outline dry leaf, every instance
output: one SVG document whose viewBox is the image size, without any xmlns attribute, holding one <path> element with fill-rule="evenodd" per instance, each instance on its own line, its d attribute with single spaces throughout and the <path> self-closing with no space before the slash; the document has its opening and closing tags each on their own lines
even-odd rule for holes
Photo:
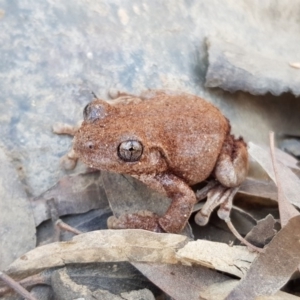
<svg viewBox="0 0 300 300">
<path fill-rule="evenodd" d="M 223 300 L 234 287 L 238 284 L 238 280 L 234 280 L 224 274 L 199 266 L 189 267 L 181 265 L 163 265 L 144 263 L 132 263 L 136 268 L 147 277 L 156 285 L 174 299 L 179 300 L 197 300 L 201 299 L 210 300 Z M 258 297 L 257 300 L 295 300 L 300 298 L 280 291 L 273 296 Z"/>
<path fill-rule="evenodd" d="M 271 157 L 270 146 L 258 145 L 252 142 L 248 142 L 248 151 L 253 158 L 260 164 L 261 164 L 264 169 L 268 172 L 264 167 L 264 166 L 268 166 L 270 159 L 271 161 Z M 298 163 L 298 160 L 289 154 L 285 152 L 278 148 L 275 148 L 275 152 L 276 158 L 280 162 L 287 167 L 300 170 Z M 266 163 L 266 165 L 262 164 L 261 162 L 264 157 L 264 156 L 267 152 L 269 159 Z M 270 175 L 269 176 L 272 178 Z"/>
<path fill-rule="evenodd" d="M 261 253 L 252 264 L 246 275 L 240 282 L 238 286 L 228 295 L 227 300 L 235 299 L 244 300 L 251 300 L 260 295 L 271 295 L 277 292 L 280 288 L 284 286 L 296 270 L 300 262 L 300 230 L 300 215 L 291 219 L 288 223 L 273 239 L 264 250 L 264 253 Z"/>
<path fill-rule="evenodd" d="M 27 253 L 12 263 L 5 272 L 10 275 L 25 277 L 41 271 L 48 268 L 63 266 L 73 263 L 110 262 L 119 261 L 131 261 L 167 263 L 173 264 L 179 262 L 175 254 L 176 250 L 188 242 L 189 239 L 182 235 L 170 234 L 160 234 L 142 230 L 131 230 L 106 230 L 90 232 L 76 236 L 70 241 L 66 242 L 59 242 L 41 246 Z"/>
<path fill-rule="evenodd" d="M 276 222 L 273 216 L 269 214 L 269 215 L 265 217 L 265 218 L 258 221 L 256 227 L 255 225 L 252 229 L 245 237 L 246 240 L 255 245 L 262 248 L 273 238 L 276 233 L 276 231 L 274 228 L 274 226 Z"/>
<path fill-rule="evenodd" d="M 109 207 L 102 209 L 95 209 L 90 211 L 86 213 L 68 215 L 60 218 L 64 223 L 76 229 L 83 233 L 98 230 L 107 229 L 107 220 L 112 214 L 112 213 Z M 57 233 L 57 229 L 55 225 L 52 220 L 44 222 L 38 226 L 37 231 L 37 246 L 48 244 L 49 242 L 64 241 L 69 241 L 74 236 L 73 232 L 61 229 L 59 233 Z M 56 239 L 59 238 L 59 240 Z"/>
<path fill-rule="evenodd" d="M 178 250 L 176 255 L 179 260 L 184 264 L 196 264 L 228 273 L 239 277 L 243 277 L 246 273 L 250 266 L 252 262 L 256 257 L 258 253 L 251 252 L 244 246 L 230 246 L 224 243 L 213 242 L 205 240 L 198 240 L 196 241 L 192 241 L 188 243 L 182 249 Z"/>
<path fill-rule="evenodd" d="M 132 264 L 144 275 L 174 299 L 179 300 L 199 300 L 200 293 L 205 291 L 209 286 L 215 283 L 220 283 L 226 281 L 229 277 L 223 274 L 218 273 L 200 266 L 191 267 L 180 265 L 160 265 L 156 264 L 134 263 Z"/>
<path fill-rule="evenodd" d="M 293 204 L 298 207 L 300 207 L 300 183 L 299 179 L 290 169 L 286 167 L 282 164 L 280 164 L 281 179 L 282 177 L 281 183 L 283 186 L 285 197 Z M 248 145 L 249 147 L 248 149 L 249 153 L 263 168 L 268 174 L 273 181 L 276 182 L 274 174 L 270 151 L 265 150 L 264 148 L 253 143 L 249 141 Z M 277 156 L 277 150 L 276 152 L 276 158 Z"/>
<path fill-rule="evenodd" d="M 281 162 L 277 161 L 277 157 L 275 157 L 274 134 L 272 131 L 270 134 L 270 142 L 271 156 L 273 165 L 275 180 L 278 190 L 278 201 L 280 217 L 281 222 L 281 226 L 285 226 L 290 219 L 298 215 L 299 215 L 299 213 L 291 203 L 285 194 L 285 191 L 288 191 L 289 188 L 291 188 L 290 183 L 286 184 L 286 179 L 283 174 L 285 170 L 288 170 Z M 300 182 L 299 178 L 298 180 L 298 184 Z"/>
<path fill-rule="evenodd" d="M 54 199 L 56 209 L 59 216 L 74 214 L 84 213 L 93 209 L 105 208 L 108 207 L 108 203 L 106 195 L 102 185 L 101 176 L 101 172 L 91 172 L 88 173 L 64 177 L 56 184 L 48 190 L 39 196 L 32 199 L 31 200 L 36 226 L 37 226 L 44 221 L 51 218 L 49 207 L 47 201 L 51 199 Z"/>
<path fill-rule="evenodd" d="M 241 185 L 240 190 L 239 188 L 239 193 L 247 194 L 250 195 L 264 198 L 268 198 L 277 201 L 277 188 L 274 182 L 270 181 L 260 180 L 250 178 L 246 178 L 246 179 Z"/>
<path fill-rule="evenodd" d="M 208 289 L 203 292 L 202 291 L 200 295 L 200 299 L 213 300 L 224 300 L 225 298 L 230 292 L 232 290 L 237 286 L 238 282 L 237 280 L 229 280 L 219 283 L 213 284 L 207 288 Z M 275 295 L 267 296 L 260 296 L 255 299 L 257 300 L 299 300 L 299 297 L 294 296 L 290 294 L 280 291 L 278 291 Z M 238 298 L 234 300 L 241 300 Z"/>
<path fill-rule="evenodd" d="M 261 95 L 269 92 L 275 95 L 280 95 L 288 90 L 296 96 L 300 95 L 300 90 L 299 86 L 300 74 L 288 66 L 287 60 L 293 58 L 297 58 L 298 54 L 296 48 L 286 47 L 284 51 L 278 51 L 279 47 L 272 44 L 265 43 L 263 49 L 259 48 L 253 40 L 249 38 L 251 30 L 255 30 L 252 25 L 259 27 L 264 25 L 257 20 L 249 26 L 248 31 L 242 36 L 233 38 L 225 34 L 217 36 L 212 36 L 208 37 L 207 41 L 209 64 L 206 76 L 205 87 L 219 87 L 225 90 L 232 92 L 240 90 L 248 92 L 255 95 Z M 257 17 L 257 14 L 261 15 L 258 19 L 265 20 L 267 17 L 266 11 L 260 7 L 260 11 L 254 13 Z M 289 36 L 285 30 L 284 34 L 277 35 L 280 39 L 284 40 Z M 260 34 L 256 32 L 255 41 Z M 259 6 L 254 5 L 257 10 Z M 280 5 L 281 9 L 285 8 Z M 296 63 L 291 66 L 296 66 Z"/>
</svg>

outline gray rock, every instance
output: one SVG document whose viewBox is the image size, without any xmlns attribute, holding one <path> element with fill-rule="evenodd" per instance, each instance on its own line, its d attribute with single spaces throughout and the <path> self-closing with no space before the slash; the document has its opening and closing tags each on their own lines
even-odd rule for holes
<svg viewBox="0 0 300 300">
<path fill-rule="evenodd" d="M 204 39 L 219 36 L 226 40 L 235 41 L 248 56 L 245 46 L 250 44 L 264 57 L 264 50 L 272 49 L 277 56 L 282 52 L 287 63 L 297 61 L 298 57 L 283 54 L 298 51 L 299 39 L 299 29 L 297 19 L 299 8 L 297 1 L 279 3 L 272 1 L 262 2 L 202 0 L 180 1 L 162 1 L 155 0 L 148 2 L 122 0 L 55 2 L 48 0 L 41 2 L 31 0 L 25 1 L 2 0 L 0 8 L 0 57 L 0 112 L 1 142 L 5 144 L 16 168 L 22 167 L 22 175 L 29 195 L 37 196 L 55 184 L 66 172 L 60 168 L 59 160 L 71 147 L 71 138 L 53 135 L 51 128 L 55 122 L 64 122 L 75 124 L 81 119 L 84 106 L 93 98 L 91 90 L 99 97 L 106 98 L 109 90 L 113 88 L 137 94 L 148 88 L 166 88 L 194 93 L 217 105 L 231 121 L 235 133 L 255 142 L 268 143 L 268 133 L 270 129 L 280 133 L 299 134 L 300 120 L 296 113 L 300 108 L 300 102 L 291 95 L 255 97 L 244 93 L 231 94 L 218 89 L 205 88 L 207 70 L 209 66 L 207 46 Z"/>
<path fill-rule="evenodd" d="M 295 42 L 291 32 L 287 31 L 285 34 L 277 35 L 277 41 L 281 46 L 270 43 L 264 43 L 264 49 L 257 43 L 262 43 L 263 39 L 259 39 L 253 43 L 253 36 L 245 34 L 242 39 L 238 40 L 236 38 L 232 40 L 229 38 L 225 42 L 221 36 L 211 38 L 210 36 L 207 41 L 208 45 L 209 65 L 207 72 L 205 86 L 210 88 L 215 87 L 221 88 L 230 92 L 243 91 L 256 95 L 261 95 L 269 92 L 277 96 L 286 92 L 291 92 L 296 96 L 300 96 L 300 88 L 299 84 L 300 78 L 300 64 L 299 49 L 296 47 L 291 47 L 291 41 Z M 266 13 L 265 17 L 261 16 L 262 23 L 257 23 L 253 25 L 253 30 L 257 30 L 260 26 L 264 28 L 266 21 L 270 19 L 270 15 Z M 293 17 L 298 18 L 296 14 L 291 18 L 289 17 L 289 22 L 294 23 Z M 285 19 L 279 19 L 278 24 L 285 22 Z M 299 68 L 292 67 L 294 63 L 299 64 Z M 282 49 L 281 45 L 285 45 L 285 49 Z"/>
<path fill-rule="evenodd" d="M 0 215 L 0 270 L 5 269 L 11 262 L 36 246 L 35 225 L 33 215 L 30 204 L 19 178 L 16 170 L 9 160 L 2 148 L 0 147 Z"/>
</svg>

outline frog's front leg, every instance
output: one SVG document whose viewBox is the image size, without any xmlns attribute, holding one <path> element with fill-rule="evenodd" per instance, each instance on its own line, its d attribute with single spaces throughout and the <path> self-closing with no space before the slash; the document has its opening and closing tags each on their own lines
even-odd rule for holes
<svg viewBox="0 0 300 300">
<path fill-rule="evenodd" d="M 116 229 L 127 228 L 139 228 L 159 232 L 163 232 L 178 233 L 182 231 L 188 221 L 188 219 L 192 212 L 193 207 L 196 202 L 196 196 L 189 186 L 177 177 L 171 174 L 160 174 L 152 177 L 142 176 L 139 179 L 149 186 L 159 191 L 164 190 L 168 197 L 172 199 L 172 202 L 166 213 L 161 217 L 149 212 L 140 212 L 121 216 L 120 218 L 110 217 L 108 221 L 108 227 Z"/>
<path fill-rule="evenodd" d="M 55 134 L 62 135 L 69 135 L 73 137 L 76 134 L 80 127 L 82 122 L 81 122 L 76 125 L 72 125 L 64 123 L 57 123 L 52 126 L 52 129 Z"/>
<path fill-rule="evenodd" d="M 52 129 L 55 134 L 62 135 L 71 135 L 73 138 L 80 127 L 81 123 L 81 121 L 78 125 L 74 126 L 68 124 L 62 123 L 57 123 L 53 125 Z M 61 158 L 61 164 L 66 170 L 70 170 L 74 169 L 77 163 L 78 157 L 73 148 L 66 154 Z"/>
<path fill-rule="evenodd" d="M 166 192 L 168 197 L 172 199 L 172 202 L 165 215 L 159 218 L 159 224 L 166 232 L 177 233 L 181 232 L 185 226 L 192 212 L 195 203 L 197 202 L 195 194 L 191 188 L 183 181 L 177 177 L 171 174 L 162 174 L 156 176 L 161 183 L 164 188 Z"/>
</svg>

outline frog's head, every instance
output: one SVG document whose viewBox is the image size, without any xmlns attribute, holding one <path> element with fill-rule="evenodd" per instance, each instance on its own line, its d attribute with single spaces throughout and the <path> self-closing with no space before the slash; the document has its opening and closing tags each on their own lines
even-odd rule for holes
<svg viewBox="0 0 300 300">
<path fill-rule="evenodd" d="M 145 124 L 141 124 L 143 119 L 136 110 L 135 104 L 130 105 L 114 106 L 102 100 L 97 99 L 87 105 L 83 111 L 84 120 L 74 139 L 74 150 L 81 160 L 88 165 L 93 168 L 118 172 L 118 173 L 137 174 L 161 171 L 166 169 L 166 163 L 162 158 L 161 151 L 155 147 L 149 147 L 151 143 L 147 134 L 149 128 L 145 128 Z"/>
</svg>

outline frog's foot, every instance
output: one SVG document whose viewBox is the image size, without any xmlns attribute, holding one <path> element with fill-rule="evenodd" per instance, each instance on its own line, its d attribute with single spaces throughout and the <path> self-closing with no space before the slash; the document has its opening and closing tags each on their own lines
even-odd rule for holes
<svg viewBox="0 0 300 300">
<path fill-rule="evenodd" d="M 125 92 L 120 91 L 116 89 L 110 89 L 108 93 L 109 97 L 113 100 L 108 101 L 110 105 L 122 104 L 125 105 L 132 104 L 136 104 L 142 101 L 142 99 L 135 95 Z"/>
<path fill-rule="evenodd" d="M 52 129 L 55 134 L 62 135 L 67 135 L 74 136 L 80 127 L 81 123 L 75 126 L 74 126 L 64 123 L 57 123 L 52 126 Z"/>
<path fill-rule="evenodd" d="M 80 127 L 81 121 L 79 125 L 73 126 L 68 124 L 62 123 L 57 123 L 53 125 L 52 129 L 55 134 L 63 135 L 67 135 L 74 136 Z M 78 160 L 78 158 L 76 154 L 73 149 L 72 149 L 60 159 L 60 162 L 63 168 L 67 170 L 71 170 L 75 168 Z"/>
<path fill-rule="evenodd" d="M 72 151 L 70 151 L 62 157 L 61 156 L 60 162 L 61 166 L 66 170 L 72 170 L 76 167 L 78 159 L 78 157 L 73 149 L 70 150 Z"/>
<path fill-rule="evenodd" d="M 203 226 L 207 224 L 209 220 L 211 214 L 216 207 L 220 206 L 218 213 L 219 218 L 226 221 L 230 219 L 230 213 L 232 206 L 233 199 L 239 188 L 240 187 L 232 188 L 227 188 L 220 185 L 215 186 L 210 189 L 207 194 L 207 200 L 201 210 L 197 213 L 195 217 L 195 221 L 198 225 Z"/>
<path fill-rule="evenodd" d="M 209 220 L 211 213 L 217 206 L 221 206 L 220 207 L 217 213 L 219 218 L 225 221 L 228 227 L 232 233 L 241 243 L 245 244 L 249 248 L 260 253 L 264 250 L 253 245 L 243 238 L 238 232 L 233 225 L 230 218 L 230 214 L 232 207 L 233 203 L 233 199 L 235 195 L 238 191 L 239 187 L 231 188 L 227 188 L 221 185 L 215 185 L 211 182 L 208 186 L 198 192 L 197 193 L 197 198 L 202 198 L 207 193 L 207 200 L 202 208 L 195 216 L 195 221 L 198 225 L 203 226 L 207 224 Z"/>
<path fill-rule="evenodd" d="M 115 88 L 110 88 L 108 92 L 108 96 L 112 99 L 117 99 L 121 97 L 138 97 L 135 95 L 131 94 L 124 91 L 121 91 Z"/>
<path fill-rule="evenodd" d="M 153 213 L 149 211 L 138 211 L 140 212 L 130 214 L 126 214 L 122 215 L 118 218 L 117 218 L 113 216 L 109 217 L 107 221 L 107 225 L 109 229 L 142 229 L 155 232 L 164 232 L 162 228 L 160 226 L 158 222 L 159 217 Z"/>
</svg>

